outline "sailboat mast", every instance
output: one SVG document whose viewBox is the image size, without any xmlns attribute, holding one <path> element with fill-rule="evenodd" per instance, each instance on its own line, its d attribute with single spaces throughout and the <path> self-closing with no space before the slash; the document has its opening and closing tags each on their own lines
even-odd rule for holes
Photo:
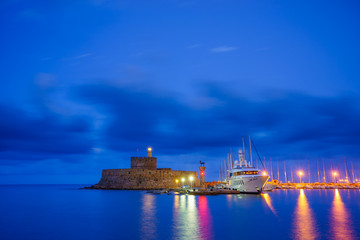
<svg viewBox="0 0 360 240">
<path fill-rule="evenodd" d="M 291 182 L 293 183 L 294 182 L 293 175 L 292 166 L 290 166 L 291 172 Z"/>
<path fill-rule="evenodd" d="M 250 160 L 251 166 L 253 166 L 252 153 L 251 147 L 252 143 L 251 145 L 251 139 L 249 134 L 249 139 L 250 153 Z"/>
<path fill-rule="evenodd" d="M 324 179 L 325 184 L 327 182 L 326 179 L 326 174 L 324 162 L 324 158 L 322 158 L 323 165 Z"/>
<path fill-rule="evenodd" d="M 279 182 L 280 182 L 280 178 L 279 175 L 280 177 L 279 172 L 279 163 L 277 159 L 277 173 Z"/>
<path fill-rule="evenodd" d="M 320 177 L 319 168 L 318 161 L 318 157 L 316 159 L 317 165 L 317 169 L 318 179 L 319 184 L 320 182 Z"/>
<path fill-rule="evenodd" d="M 355 178 L 353 166 L 352 160 L 351 158 L 351 162 L 352 176 L 352 182 L 355 183 Z"/>
<path fill-rule="evenodd" d="M 284 163 L 284 171 L 285 179 L 285 183 L 289 182 L 287 180 L 286 168 L 285 162 L 285 160 Z"/>
<path fill-rule="evenodd" d="M 231 168 L 231 162 L 230 161 L 231 157 L 231 153 L 229 154 L 228 154 L 227 158 L 227 162 L 228 170 L 232 169 Z M 228 174 L 229 176 L 229 173 Z"/>
<path fill-rule="evenodd" d="M 347 166 L 345 156 L 344 158 L 345 169 L 346 177 L 346 182 L 349 182 L 348 175 Z"/>
<path fill-rule="evenodd" d="M 308 160 L 308 173 L 309 179 L 309 183 L 311 183 L 311 179 L 310 166 L 310 160 Z"/>
<path fill-rule="evenodd" d="M 272 159 L 270 156 L 270 163 L 271 167 L 270 165 L 271 169 L 271 175 L 272 179 L 274 179 L 273 170 Z"/>
</svg>

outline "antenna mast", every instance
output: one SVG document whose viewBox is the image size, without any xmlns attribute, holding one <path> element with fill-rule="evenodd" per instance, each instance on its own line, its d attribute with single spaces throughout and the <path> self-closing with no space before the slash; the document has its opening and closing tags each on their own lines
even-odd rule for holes
<svg viewBox="0 0 360 240">
<path fill-rule="evenodd" d="M 249 139 L 250 153 L 250 160 L 251 164 L 249 165 L 253 166 L 252 153 L 251 147 L 252 143 L 251 145 L 251 139 L 249 134 Z"/>
</svg>

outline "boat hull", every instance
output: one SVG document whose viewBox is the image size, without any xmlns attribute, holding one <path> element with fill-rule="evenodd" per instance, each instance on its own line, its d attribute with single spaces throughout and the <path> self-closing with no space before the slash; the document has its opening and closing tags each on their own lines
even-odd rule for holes
<svg viewBox="0 0 360 240">
<path fill-rule="evenodd" d="M 235 189 L 243 193 L 261 193 L 263 190 L 264 186 L 270 177 L 268 176 L 237 176 L 231 179 L 230 178 L 230 183 L 229 185 L 230 189 Z"/>
<path fill-rule="evenodd" d="M 270 183 L 266 183 L 264 187 L 263 186 L 263 191 L 271 191 L 275 189 L 276 189 L 277 185 L 275 184 Z"/>
</svg>

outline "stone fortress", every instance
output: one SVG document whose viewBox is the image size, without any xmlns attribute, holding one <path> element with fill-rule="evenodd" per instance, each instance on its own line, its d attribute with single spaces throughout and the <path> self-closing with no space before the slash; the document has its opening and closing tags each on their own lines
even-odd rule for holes
<svg viewBox="0 0 360 240">
<path fill-rule="evenodd" d="M 178 188 L 185 184 L 194 187 L 198 187 L 200 184 L 197 171 L 185 171 L 171 170 L 171 168 L 157 168 L 157 158 L 152 156 L 152 148 L 147 148 L 147 157 L 131 157 L 131 169 L 108 169 L 102 171 L 102 176 L 98 184 L 92 186 L 97 189 L 127 189 L 136 190 L 172 188 Z"/>
</svg>

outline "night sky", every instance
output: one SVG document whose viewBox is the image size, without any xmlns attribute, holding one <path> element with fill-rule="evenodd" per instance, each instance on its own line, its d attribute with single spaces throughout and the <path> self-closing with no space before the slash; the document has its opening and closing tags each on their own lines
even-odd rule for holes
<svg viewBox="0 0 360 240">
<path fill-rule="evenodd" d="M 235 153 L 242 144 L 242 138 L 251 135 L 260 156 L 277 160 L 296 167 L 315 163 L 317 157 L 340 163 L 344 157 L 360 167 L 360 20 L 358 1 L 179 1 L 108 1 L 104 0 L 82 1 L 39 1 L 5 0 L 0 2 L 1 45 L 0 128 L 0 184 L 15 183 L 96 183 L 100 178 L 102 168 L 130 168 L 130 156 L 145 155 L 147 145 L 154 148 L 154 156 L 158 157 L 158 167 L 168 167 L 179 170 L 197 170 L 200 160 L 206 162 L 208 180 L 216 180 L 219 165 L 231 148 Z"/>
</svg>

